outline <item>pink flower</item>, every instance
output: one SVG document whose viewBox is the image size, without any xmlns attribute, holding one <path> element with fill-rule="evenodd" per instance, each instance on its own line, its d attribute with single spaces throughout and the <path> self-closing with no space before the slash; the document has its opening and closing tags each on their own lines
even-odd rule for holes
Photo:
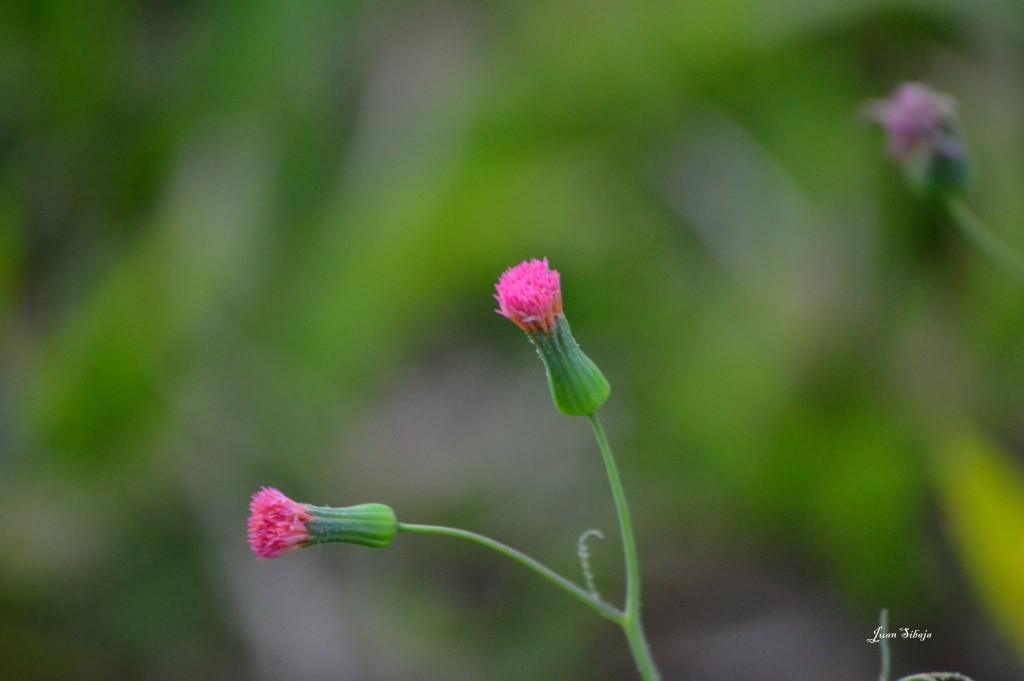
<svg viewBox="0 0 1024 681">
<path fill-rule="evenodd" d="M 557 315 L 562 315 L 562 303 L 559 272 L 551 269 L 546 258 L 542 260 L 531 259 L 507 270 L 502 274 L 496 286 L 497 293 L 495 297 L 499 303 L 498 313 L 504 316 L 528 333 L 551 333 L 555 325 Z"/>
<path fill-rule="evenodd" d="M 248 522 L 248 539 L 251 547 L 259 559 L 279 557 L 309 544 L 312 536 L 305 523 L 313 518 L 304 505 L 290 499 L 275 488 L 265 487 L 253 494 Z"/>
<path fill-rule="evenodd" d="M 572 335 L 569 324 L 563 313 L 559 273 L 551 269 L 546 258 L 542 260 L 531 259 L 507 270 L 501 275 L 496 285 L 499 312 L 526 332 L 544 364 L 552 397 L 558 409 L 564 414 L 578 416 L 593 414 L 608 398 L 611 387 L 598 368 L 582 351 Z"/>
<path fill-rule="evenodd" d="M 865 110 L 865 115 L 880 124 L 887 133 L 889 153 L 901 162 L 917 152 L 924 152 L 954 157 L 961 154 L 960 144 L 955 138 L 954 128 L 956 119 L 955 102 L 951 97 L 938 93 L 919 83 L 902 83 L 895 91 L 891 98 L 870 103 Z"/>
</svg>

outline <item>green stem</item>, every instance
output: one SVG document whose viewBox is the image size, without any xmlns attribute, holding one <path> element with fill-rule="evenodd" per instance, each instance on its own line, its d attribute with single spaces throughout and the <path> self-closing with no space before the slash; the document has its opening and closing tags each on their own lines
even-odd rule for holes
<svg viewBox="0 0 1024 681">
<path fill-rule="evenodd" d="M 624 491 L 614 458 L 602 425 L 596 413 L 588 415 L 603 457 L 619 520 L 624 552 L 626 579 L 626 600 L 624 616 L 620 624 L 624 630 L 639 671 L 644 681 L 659 681 L 660 677 L 656 667 L 643 631 L 640 616 L 640 579 L 638 555 L 630 516 Z"/>
<path fill-rule="evenodd" d="M 879 642 L 881 658 L 881 669 L 879 677 L 879 681 L 889 681 L 891 676 L 891 657 L 888 638 L 883 636 Z M 883 609 L 880 614 L 880 626 L 882 635 L 888 633 L 888 609 Z"/>
<path fill-rule="evenodd" d="M 977 217 L 962 197 L 954 196 L 946 200 L 946 205 L 954 223 L 964 237 L 972 246 L 992 263 L 1019 284 L 1024 285 L 1024 260 L 1017 252 L 988 229 Z"/>
<path fill-rule="evenodd" d="M 626 583 L 626 604 L 623 612 L 520 551 L 485 536 L 465 530 L 440 526 L 398 523 L 398 531 L 417 534 L 448 536 L 466 540 L 491 549 L 521 564 L 622 627 L 643 681 L 661 681 L 649 647 L 640 620 L 640 579 L 638 555 L 626 498 L 611 449 L 601 423 L 595 412 L 588 416 L 604 460 L 619 519 L 625 560 Z"/>
<path fill-rule="evenodd" d="M 625 615 L 616 608 L 590 593 L 531 557 L 502 543 L 485 536 L 465 530 L 440 526 L 398 523 L 398 531 L 418 534 L 448 536 L 467 540 L 491 549 L 525 566 L 556 586 L 585 603 L 603 616 L 625 627 Z"/>
</svg>

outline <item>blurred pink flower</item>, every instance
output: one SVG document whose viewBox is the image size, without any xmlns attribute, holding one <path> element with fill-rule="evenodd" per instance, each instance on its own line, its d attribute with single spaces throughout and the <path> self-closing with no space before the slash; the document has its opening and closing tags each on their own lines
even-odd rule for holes
<svg viewBox="0 0 1024 681">
<path fill-rule="evenodd" d="M 304 505 L 290 499 L 275 488 L 265 487 L 253 495 L 250 505 L 250 515 L 248 521 L 248 539 L 251 547 L 259 559 L 279 557 L 309 544 L 312 536 L 305 523 L 313 518 Z"/>
<path fill-rule="evenodd" d="M 531 259 L 509 269 L 502 274 L 496 285 L 497 293 L 495 297 L 499 303 L 498 313 L 504 316 L 528 333 L 551 333 L 554 328 L 556 315 L 562 314 L 562 302 L 559 273 L 549 267 L 548 261 L 545 257 L 543 260 Z"/>
<path fill-rule="evenodd" d="M 956 114 L 955 102 L 951 97 L 936 92 L 924 85 L 917 83 L 902 83 L 889 99 L 871 102 L 865 109 L 865 115 L 870 119 L 879 123 L 887 133 L 889 153 L 902 162 L 918 152 L 954 157 L 962 152 L 954 133 Z"/>
</svg>

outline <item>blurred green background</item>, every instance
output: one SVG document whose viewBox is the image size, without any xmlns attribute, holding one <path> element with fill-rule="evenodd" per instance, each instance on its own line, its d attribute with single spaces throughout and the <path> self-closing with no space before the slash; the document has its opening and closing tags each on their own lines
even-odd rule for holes
<svg viewBox="0 0 1024 681">
<path fill-rule="evenodd" d="M 578 340 L 611 380 L 614 395 L 603 411 L 638 523 L 648 635 L 667 680 L 877 679 L 878 647 L 866 642 L 887 605 L 893 626 L 930 631 L 930 640 L 895 642 L 895 675 L 949 668 L 986 681 L 1024 679 L 1024 294 L 959 241 L 943 213 L 910 195 L 859 108 L 903 80 L 922 80 L 957 97 L 978 177 L 970 200 L 997 233 L 1024 250 L 1024 9 L 1017 1 L 792 0 L 690 0 L 686 2 L 248 2 L 5 0 L 0 9 L 0 679 L 19 681 L 138 679 L 432 681 L 634 678 L 620 631 L 508 561 L 447 539 L 403 536 L 386 552 L 332 545 L 257 564 L 244 539 L 248 496 L 263 484 L 316 504 L 390 503 L 405 522 L 452 524 L 500 538 L 576 577 L 575 538 L 595 526 L 610 538 L 590 545 L 602 594 L 618 599 L 622 572 L 610 494 L 586 421 L 561 417 L 550 403 L 541 365 L 521 333 L 493 312 L 492 285 L 504 268 L 544 255 L 561 271 L 567 312 Z"/>
</svg>

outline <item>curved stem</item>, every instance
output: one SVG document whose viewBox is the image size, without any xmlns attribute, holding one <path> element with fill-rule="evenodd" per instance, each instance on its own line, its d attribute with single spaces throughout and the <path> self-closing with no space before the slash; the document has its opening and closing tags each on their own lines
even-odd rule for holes
<svg viewBox="0 0 1024 681">
<path fill-rule="evenodd" d="M 619 520 L 624 552 L 626 579 L 626 600 L 624 618 L 620 623 L 624 630 L 635 660 L 642 677 L 646 681 L 658 681 L 660 677 L 654 662 L 642 628 L 640 617 L 640 580 L 638 555 L 630 516 L 624 491 L 614 458 L 602 425 L 595 411 L 588 416 L 603 457 L 612 491 Z"/>
<path fill-rule="evenodd" d="M 446 536 L 467 540 L 491 549 L 513 560 L 530 569 L 559 588 L 580 600 L 603 616 L 623 626 L 625 621 L 624 613 L 565 578 L 531 557 L 502 543 L 485 536 L 465 530 L 440 526 L 398 523 L 398 531 L 419 534 Z"/>
<path fill-rule="evenodd" d="M 977 217 L 962 197 L 954 196 L 947 200 L 946 205 L 955 225 L 970 244 L 993 264 L 1018 283 L 1024 286 L 1024 258 L 987 228 Z"/>
</svg>

